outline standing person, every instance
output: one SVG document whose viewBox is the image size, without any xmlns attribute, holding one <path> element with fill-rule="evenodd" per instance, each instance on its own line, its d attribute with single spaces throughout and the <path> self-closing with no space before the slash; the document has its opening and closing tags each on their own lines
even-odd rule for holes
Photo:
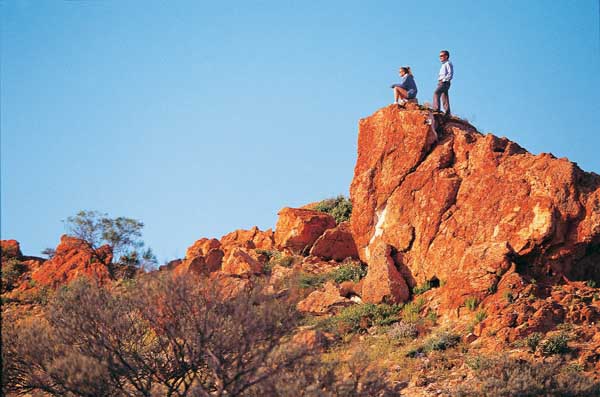
<svg viewBox="0 0 600 397">
<path fill-rule="evenodd" d="M 390 87 L 394 90 L 394 104 L 402 104 L 408 99 L 415 99 L 418 91 L 413 75 L 409 66 L 404 66 L 399 69 L 399 73 L 402 79 L 401 84 L 394 84 Z"/>
<path fill-rule="evenodd" d="M 438 86 L 434 92 L 433 105 L 434 110 L 440 111 L 440 96 L 442 100 L 446 115 L 450 117 L 450 103 L 448 94 L 453 76 L 453 66 L 449 59 L 449 52 L 446 50 L 442 50 L 439 55 L 440 61 L 442 64 L 439 72 L 438 81 Z"/>
</svg>

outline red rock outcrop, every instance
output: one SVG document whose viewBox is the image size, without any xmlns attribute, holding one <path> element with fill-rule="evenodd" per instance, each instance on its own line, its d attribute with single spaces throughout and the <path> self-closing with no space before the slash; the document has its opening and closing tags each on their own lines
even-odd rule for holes
<svg viewBox="0 0 600 397">
<path fill-rule="evenodd" d="M 566 159 L 558 159 L 549 154 L 533 155 L 508 139 L 479 133 L 474 127 L 463 121 L 431 113 L 413 106 L 405 110 L 390 105 L 359 122 L 358 157 L 350 192 L 353 205 L 351 226 L 361 259 L 370 265 L 381 262 L 382 258 L 374 258 L 375 247 L 381 243 L 392 246 L 391 255 L 400 273 L 410 287 L 432 280 L 443 283 L 445 298 L 442 306 L 455 307 L 461 304 L 466 296 L 483 295 L 495 289 L 501 277 L 513 264 L 519 274 L 527 273 L 550 282 L 559 282 L 563 276 L 569 279 L 593 279 L 600 282 L 600 196 L 600 176 L 584 172 Z M 376 282 L 363 284 L 363 297 L 378 287 Z"/>
<path fill-rule="evenodd" d="M 352 236 L 350 226 L 348 222 L 342 222 L 336 227 L 331 229 L 327 229 L 315 242 L 310 251 L 310 254 L 316 256 L 329 260 L 331 259 L 339 261 L 349 257 L 354 258 L 358 258 L 358 254 L 355 242 Z"/>
<path fill-rule="evenodd" d="M 31 278 L 35 283 L 36 286 L 46 286 L 54 288 L 67 283 L 80 277 L 86 277 L 96 280 L 101 283 L 106 283 L 113 279 L 110 272 L 110 266 L 113 256 L 111 247 L 107 245 L 102 246 L 97 249 L 92 248 L 83 240 L 65 235 L 63 235 L 59 244 L 56 249 L 56 254 L 31 274 Z"/>
<path fill-rule="evenodd" d="M 22 253 L 20 249 L 20 245 L 18 241 L 12 239 L 10 240 L 0 240 L 0 251 L 2 258 L 11 259 L 19 259 L 22 257 Z"/>
<path fill-rule="evenodd" d="M 249 249 L 258 249 L 271 250 L 274 246 L 274 234 L 272 230 L 261 231 L 258 227 L 255 226 L 249 230 L 240 229 L 227 234 L 221 238 L 220 243 L 226 253 L 231 249 L 237 247 L 241 247 Z"/>
<path fill-rule="evenodd" d="M 274 237 L 276 245 L 279 249 L 290 249 L 292 252 L 299 253 L 306 249 L 311 247 L 320 236 L 328 229 L 334 228 L 336 224 L 335 220 L 331 215 L 317 211 L 305 209 L 284 207 L 278 214 L 279 216 Z"/>
<path fill-rule="evenodd" d="M 253 258 L 247 250 L 238 246 L 230 251 L 223 261 L 222 268 L 222 272 L 225 274 L 240 275 L 261 273 L 263 266 L 260 262 Z"/>
<path fill-rule="evenodd" d="M 338 287 L 332 282 L 327 282 L 321 290 L 314 291 L 307 296 L 304 300 L 300 301 L 297 305 L 297 309 L 302 312 L 313 313 L 311 314 L 321 315 L 334 313 L 344 307 L 354 304 L 351 300 L 341 296 Z"/>
</svg>

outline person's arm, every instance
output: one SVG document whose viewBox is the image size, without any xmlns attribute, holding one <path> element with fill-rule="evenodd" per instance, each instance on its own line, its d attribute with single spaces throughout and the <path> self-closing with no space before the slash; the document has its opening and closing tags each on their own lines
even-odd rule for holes
<svg viewBox="0 0 600 397">
<path fill-rule="evenodd" d="M 448 82 L 452 80 L 453 76 L 453 65 L 451 62 L 447 62 L 446 66 L 447 68 L 447 70 L 445 80 L 446 81 Z"/>
</svg>

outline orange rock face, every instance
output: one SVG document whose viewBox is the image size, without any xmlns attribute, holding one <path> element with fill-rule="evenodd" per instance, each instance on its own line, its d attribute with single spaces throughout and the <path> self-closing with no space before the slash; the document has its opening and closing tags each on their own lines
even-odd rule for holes
<svg viewBox="0 0 600 397">
<path fill-rule="evenodd" d="M 514 264 L 518 272 L 554 282 L 562 278 L 600 281 L 600 248 L 600 176 L 581 171 L 574 163 L 545 154 L 534 156 L 507 139 L 479 133 L 468 123 L 455 119 L 446 119 L 415 108 L 406 110 L 390 105 L 359 122 L 358 157 L 350 192 L 353 205 L 352 231 L 361 259 L 370 265 L 384 261 L 375 254 L 377 245 L 382 242 L 392 247 L 390 254 L 397 269 L 410 287 L 432 280 L 443 281 L 446 299 L 442 306 L 457 306 L 468 296 L 485 294 L 494 290 L 503 274 Z M 376 283 L 364 282 L 363 297 L 377 287 Z"/>
<path fill-rule="evenodd" d="M 297 309 L 302 312 L 306 312 L 318 315 L 333 313 L 341 308 L 354 304 L 351 300 L 341 296 L 339 291 L 335 284 L 331 282 L 327 282 L 321 290 L 314 291 L 297 304 Z"/>
<path fill-rule="evenodd" d="M 223 261 L 222 270 L 223 274 L 239 275 L 261 273 L 263 265 L 249 254 L 244 248 L 238 247 L 230 251 Z"/>
<path fill-rule="evenodd" d="M 393 260 L 390 255 L 391 247 L 384 243 L 379 243 L 373 250 L 372 258 L 369 264 L 367 276 L 362 281 L 362 293 L 361 297 L 365 302 L 372 303 L 402 303 L 409 299 L 410 293 L 406 282 L 395 266 Z"/>
<path fill-rule="evenodd" d="M 315 242 L 309 254 L 323 258 L 327 260 L 331 259 L 339 261 L 349 257 L 354 258 L 358 258 L 358 254 L 355 242 L 352 236 L 350 226 L 348 222 L 342 222 L 336 227 L 325 231 Z"/>
<path fill-rule="evenodd" d="M 241 247 L 251 249 L 258 249 L 271 250 L 274 246 L 274 234 L 272 230 L 262 231 L 255 226 L 249 230 L 242 230 L 244 229 L 237 230 L 226 235 L 221 238 L 220 242 L 226 254 L 231 249 L 235 247 Z"/>
<path fill-rule="evenodd" d="M 10 258 L 19 259 L 23 256 L 22 255 L 19 242 L 15 240 L 0 240 L 0 249 L 2 258 L 12 259 Z"/>
<path fill-rule="evenodd" d="M 285 207 L 278 214 L 279 216 L 274 237 L 276 245 L 279 249 L 289 249 L 293 252 L 298 253 L 312 246 L 319 237 L 328 229 L 334 228 L 336 224 L 335 220 L 331 215 L 313 210 Z"/>
<path fill-rule="evenodd" d="M 56 253 L 53 258 L 46 261 L 32 273 L 31 278 L 36 284 L 36 286 L 47 286 L 55 288 L 83 276 L 96 280 L 101 283 L 104 283 L 112 280 L 109 268 L 112 261 L 112 249 L 107 245 L 101 247 L 95 250 L 91 248 L 85 241 L 65 235 L 63 235 L 59 244 L 56 249 Z"/>
</svg>

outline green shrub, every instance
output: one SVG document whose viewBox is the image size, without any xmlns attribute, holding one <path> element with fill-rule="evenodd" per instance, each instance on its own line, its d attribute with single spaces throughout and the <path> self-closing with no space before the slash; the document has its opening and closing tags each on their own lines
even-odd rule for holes
<svg viewBox="0 0 600 397">
<path fill-rule="evenodd" d="M 317 288 L 326 282 L 329 276 L 325 274 L 319 274 L 301 273 L 298 278 L 298 286 L 303 289 L 313 288 Z"/>
<path fill-rule="evenodd" d="M 402 319 L 407 322 L 416 323 L 420 318 L 420 312 L 423 307 L 425 302 L 423 298 L 419 298 L 415 300 L 406 304 L 402 309 Z"/>
<path fill-rule="evenodd" d="M 460 342 L 460 335 L 456 334 L 446 331 L 444 331 L 427 339 L 424 344 L 422 349 L 424 352 L 437 351 L 442 351 L 455 346 Z"/>
<path fill-rule="evenodd" d="M 11 290 L 17 285 L 15 285 L 19 278 L 27 269 L 26 265 L 25 265 L 16 259 L 13 258 L 6 261 L 2 260 L 1 273 L 1 286 L 2 292 Z"/>
<path fill-rule="evenodd" d="M 479 301 L 477 297 L 469 297 L 465 300 L 464 305 L 471 311 L 475 311 L 475 310 L 479 303 Z"/>
<path fill-rule="evenodd" d="M 476 323 L 480 323 L 481 322 L 487 318 L 487 314 L 485 310 L 479 310 L 475 315 L 475 319 Z"/>
<path fill-rule="evenodd" d="M 423 293 L 431 289 L 432 287 L 432 285 L 430 281 L 426 281 L 425 283 L 419 286 L 415 286 L 412 291 L 414 295 L 418 295 Z"/>
<path fill-rule="evenodd" d="M 587 282 L 586 280 L 586 284 L 588 287 L 595 288 L 596 286 L 596 281 L 592 280 L 588 280 Z"/>
<path fill-rule="evenodd" d="M 514 297 L 511 291 L 505 291 L 503 294 L 503 298 L 509 303 L 513 303 L 514 301 Z"/>
<path fill-rule="evenodd" d="M 538 332 L 534 332 L 526 337 L 525 339 L 525 343 L 531 353 L 534 353 L 537 349 L 541 340 L 542 340 L 543 336 L 542 334 Z"/>
<path fill-rule="evenodd" d="M 345 332 L 358 332 L 363 331 L 374 325 L 381 326 L 389 325 L 398 321 L 398 314 L 401 308 L 399 305 L 379 304 L 368 304 L 355 305 L 344 308 L 340 313 L 326 321 L 329 328 L 334 327 Z"/>
<path fill-rule="evenodd" d="M 345 221 L 348 221 L 350 218 L 352 210 L 352 205 L 351 201 L 342 195 L 340 195 L 335 198 L 326 199 L 318 203 L 314 208 L 316 210 L 322 212 L 327 213 L 333 216 L 338 224 Z"/>
<path fill-rule="evenodd" d="M 366 276 L 367 272 L 367 267 L 359 262 L 350 262 L 340 266 L 332 272 L 330 276 L 332 280 L 339 284 L 345 281 L 350 281 L 357 282 L 361 279 Z"/>
<path fill-rule="evenodd" d="M 540 347 L 542 354 L 547 355 L 563 354 L 569 352 L 568 342 L 569 338 L 566 334 L 561 332 L 561 333 L 553 335 L 549 337 L 545 340 L 541 342 Z"/>
</svg>

